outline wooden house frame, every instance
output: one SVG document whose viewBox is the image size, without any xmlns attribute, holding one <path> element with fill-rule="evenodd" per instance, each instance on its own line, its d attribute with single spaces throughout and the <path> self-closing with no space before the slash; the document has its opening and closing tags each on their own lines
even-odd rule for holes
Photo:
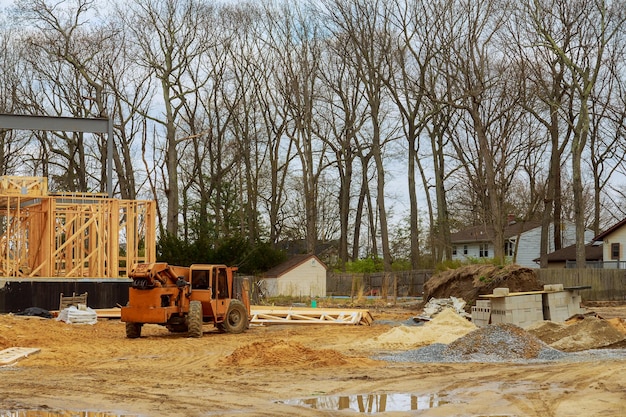
<svg viewBox="0 0 626 417">
<path fill-rule="evenodd" d="M 48 193 L 46 177 L 8 177 L 0 177 L 0 277 L 118 278 L 127 276 L 127 270 L 135 263 L 156 261 L 155 216 L 155 203 L 151 201 L 113 199 L 103 194 L 83 193 Z"/>
</svg>

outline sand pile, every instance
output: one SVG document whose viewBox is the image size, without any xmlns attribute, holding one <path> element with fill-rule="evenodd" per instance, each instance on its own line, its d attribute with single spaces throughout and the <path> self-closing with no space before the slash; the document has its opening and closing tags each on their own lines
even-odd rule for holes
<svg viewBox="0 0 626 417">
<path fill-rule="evenodd" d="M 439 273 L 430 278 L 424 285 L 424 300 L 428 301 L 432 298 L 447 298 L 451 296 L 461 298 L 466 301 L 467 305 L 473 305 L 479 295 L 492 293 L 494 288 L 499 287 L 509 288 L 511 292 L 520 292 L 540 290 L 544 287 L 539 281 L 533 269 L 513 264 L 501 267 L 487 264 L 480 264 L 476 265 L 469 265 Z"/>
<path fill-rule="evenodd" d="M 316 350 L 308 348 L 299 343 L 293 342 L 287 342 L 283 340 L 276 341 L 256 342 L 236 349 L 232 354 L 224 358 L 221 362 L 225 365 L 265 366 L 296 367 L 322 367 L 343 365 L 348 363 L 349 359 L 337 351 L 331 350 Z"/>
<path fill-rule="evenodd" d="M 555 349 L 567 352 L 573 352 L 591 349 L 596 349 L 606 347 L 622 341 L 626 339 L 626 335 L 619 330 L 610 321 L 592 317 L 585 317 L 584 319 L 569 325 L 547 321 L 538 323 L 526 330 Z"/>
<path fill-rule="evenodd" d="M 438 313 L 433 319 L 420 326 L 401 326 L 395 327 L 368 342 L 360 343 L 361 346 L 365 345 L 370 348 L 393 350 L 409 349 L 436 343 L 442 343 L 447 344 L 459 338 L 476 329 L 475 325 L 455 312 L 453 309 L 447 308 Z"/>
</svg>

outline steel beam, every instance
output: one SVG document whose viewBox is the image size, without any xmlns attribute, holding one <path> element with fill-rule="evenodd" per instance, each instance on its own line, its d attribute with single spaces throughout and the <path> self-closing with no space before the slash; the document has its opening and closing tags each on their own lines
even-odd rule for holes
<svg viewBox="0 0 626 417">
<path fill-rule="evenodd" d="M 112 185 L 112 166 L 113 144 L 113 134 L 112 119 L 102 118 L 76 118 L 70 117 L 48 116 L 17 115 L 13 114 L 0 114 L 0 130 L 5 129 L 32 130 L 30 131 L 62 131 L 77 132 L 100 133 L 107 133 L 107 188 L 108 196 L 112 197 L 113 192 Z"/>
</svg>

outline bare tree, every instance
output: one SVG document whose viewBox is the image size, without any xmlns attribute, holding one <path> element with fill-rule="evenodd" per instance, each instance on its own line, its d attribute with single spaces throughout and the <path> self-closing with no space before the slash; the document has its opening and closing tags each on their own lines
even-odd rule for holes
<svg viewBox="0 0 626 417">
<path fill-rule="evenodd" d="M 3 68 L 0 72 L 0 113 L 15 113 L 19 112 L 20 101 L 17 96 L 19 91 L 20 81 L 24 75 L 25 66 L 20 59 L 19 47 L 20 45 L 15 39 L 15 33 L 8 27 L 4 30 L 0 31 L 0 68 Z M 0 175 L 13 175 L 21 173 L 25 173 L 23 163 L 22 155 L 27 152 L 28 138 L 18 131 L 0 129 Z"/>
<path fill-rule="evenodd" d="M 626 16 L 623 12 L 626 6 L 622 1 L 615 2 L 588 0 L 573 2 L 561 0 L 552 0 L 546 1 L 534 0 L 529 6 L 529 13 L 537 31 L 543 41 L 539 47 L 547 48 L 560 60 L 567 70 L 568 78 L 577 107 L 573 108 L 573 116 L 569 121 L 573 133 L 571 147 L 574 205 L 574 215 L 576 227 L 576 257 L 577 267 L 585 268 L 585 251 L 584 232 L 586 228 L 585 221 L 585 205 L 582 172 L 582 158 L 587 145 L 590 128 L 590 101 L 607 56 L 623 33 Z M 572 39 L 565 39 L 560 35 L 565 31 Z"/>
<path fill-rule="evenodd" d="M 224 102 L 231 116 L 230 130 L 235 139 L 238 158 L 236 165 L 239 199 L 242 206 L 239 212 L 240 233 L 252 244 L 258 242 L 264 234 L 262 230 L 260 212 L 262 187 L 261 183 L 267 174 L 264 165 L 267 147 L 259 100 L 269 90 L 262 80 L 267 70 L 260 59 L 263 55 L 256 33 L 262 25 L 262 9 L 252 4 L 241 4 L 228 9 L 229 20 L 237 34 L 231 38 L 228 43 L 226 59 L 231 62 L 232 89 L 224 96 Z"/>
<path fill-rule="evenodd" d="M 320 25 L 314 18 L 312 10 L 308 10 L 297 3 L 284 3 L 280 24 L 276 27 L 279 31 L 272 46 L 278 49 L 282 67 L 279 74 L 281 78 L 276 85 L 277 89 L 285 103 L 290 122 L 284 133 L 291 141 L 298 156 L 305 215 L 305 239 L 307 252 L 314 253 L 318 238 L 318 205 L 319 191 L 317 184 L 323 172 L 328 166 L 325 160 L 326 153 L 324 141 L 319 140 L 317 122 L 315 114 L 318 97 L 319 70 L 321 50 Z"/>
<path fill-rule="evenodd" d="M 384 79 L 389 76 L 383 73 L 384 64 L 391 49 L 391 39 L 388 26 L 389 22 L 387 5 L 384 1 L 370 0 L 351 2 L 340 0 L 327 0 L 325 4 L 328 15 L 328 19 L 334 27 L 334 34 L 344 34 L 352 52 L 350 58 L 360 80 L 363 84 L 369 115 L 371 152 L 376 170 L 377 185 L 376 190 L 376 202 L 378 222 L 380 226 L 380 237 L 382 248 L 384 270 L 390 273 L 392 261 L 389 243 L 389 231 L 387 213 L 385 206 L 385 167 L 383 161 L 383 151 L 388 132 L 384 127 Z M 375 238 L 375 233 L 370 234 Z"/>
<path fill-rule="evenodd" d="M 252 63 L 255 75 L 252 81 L 255 102 L 259 107 L 259 136 L 255 139 L 259 148 L 259 164 L 261 180 L 259 184 L 258 197 L 261 201 L 267 215 L 269 226 L 269 240 L 272 245 L 276 245 L 283 235 L 286 213 L 285 206 L 289 198 L 286 185 L 290 172 L 293 160 L 296 156 L 293 142 L 286 137 L 285 132 L 291 122 L 287 102 L 283 99 L 279 86 L 282 78 L 281 73 L 281 51 L 279 47 L 281 32 L 276 15 L 280 15 L 280 11 L 268 6 L 263 11 L 262 23 L 259 27 L 255 27 L 256 55 Z"/>
<path fill-rule="evenodd" d="M 320 112 L 320 116 L 327 119 L 325 124 L 331 130 L 327 136 L 328 145 L 334 155 L 334 165 L 338 171 L 339 181 L 338 199 L 340 228 L 339 239 L 339 262 L 342 269 L 349 260 L 355 260 L 354 252 L 358 253 L 358 245 L 350 256 L 349 249 L 349 242 L 350 236 L 355 234 L 354 229 L 350 230 L 351 222 L 351 207 L 354 182 L 354 171 L 358 156 L 359 140 L 359 133 L 367 118 L 364 105 L 364 98 L 361 83 L 349 59 L 350 49 L 342 36 L 331 39 L 327 44 L 327 53 L 323 62 L 324 67 L 320 74 L 324 87 L 324 95 L 328 109 L 324 112 Z M 356 216 L 353 228 L 360 221 L 360 217 Z M 366 187 L 367 183 L 361 186 Z"/>
<path fill-rule="evenodd" d="M 626 109 L 621 102 L 621 96 L 625 90 L 623 76 L 618 63 L 626 57 L 623 46 L 611 50 L 612 56 L 606 60 L 606 66 L 603 70 L 603 74 L 599 79 L 597 87 L 591 98 L 590 109 L 589 152 L 589 158 L 583 158 L 591 169 L 593 185 L 593 220 L 591 228 L 596 235 L 600 233 L 603 226 L 608 226 L 607 222 L 603 220 L 603 210 L 602 198 L 619 168 L 626 160 L 626 156 L 620 145 L 624 142 L 626 123 Z M 618 43 L 623 45 L 624 41 Z"/>
<path fill-rule="evenodd" d="M 514 21 L 507 33 L 517 41 L 509 45 L 516 50 L 511 52 L 520 57 L 517 63 L 524 85 L 524 93 L 521 104 L 528 113 L 532 115 L 545 130 L 550 151 L 548 172 L 544 194 L 544 205 L 542 209 L 542 232 L 540 250 L 541 267 L 547 267 L 547 256 L 551 246 L 555 251 L 562 247 L 561 229 L 562 219 L 562 167 L 565 151 L 571 140 L 572 131 L 567 121 L 569 116 L 573 98 L 566 80 L 566 68 L 562 60 L 544 49 L 533 47 L 537 41 L 538 35 L 526 11 L 522 5 L 522 12 Z M 565 47 L 569 49 L 569 43 L 572 39 L 572 33 L 564 32 L 561 37 Z M 553 234 L 552 246 L 549 241 L 551 223 Z"/>
<path fill-rule="evenodd" d="M 461 120 L 463 132 L 458 136 L 464 140 L 454 142 L 457 156 L 473 188 L 472 193 L 476 197 L 474 209 L 478 211 L 486 226 L 494 232 L 494 259 L 504 261 L 504 230 L 507 214 L 504 205 L 507 194 L 519 162 L 521 148 L 525 146 L 519 126 L 521 112 L 518 103 L 520 95 L 516 81 L 518 76 L 511 67 L 511 62 L 497 42 L 497 36 L 508 17 L 508 10 L 494 0 L 459 2 L 457 13 L 466 17 L 454 23 L 457 27 L 451 54 L 451 64 L 444 75 L 449 81 L 450 88 L 456 100 L 449 103 L 463 112 L 468 117 Z"/>
<path fill-rule="evenodd" d="M 179 223 L 179 145 L 184 142 L 187 135 L 181 132 L 181 127 L 186 126 L 181 116 L 188 99 L 193 100 L 198 90 L 208 82 L 208 76 L 196 73 L 199 61 L 204 53 L 212 47 L 212 43 L 207 39 L 205 31 L 208 25 L 204 23 L 210 16 L 212 10 L 204 3 L 197 0 L 143 0 L 118 6 L 118 15 L 129 30 L 129 42 L 135 45 L 141 53 L 136 56 L 136 68 L 145 70 L 159 82 L 160 104 L 164 114 L 143 113 L 144 117 L 165 129 L 164 160 L 162 175 L 165 194 L 167 201 L 166 232 L 177 236 Z"/>
<path fill-rule="evenodd" d="M 75 0 L 68 5 L 53 3 L 45 0 L 17 1 L 19 14 L 33 29 L 26 39 L 29 64 L 44 78 L 46 85 L 48 102 L 42 109 L 41 104 L 32 100 L 29 104 L 32 109 L 40 109 L 45 113 L 60 115 L 68 113 L 76 117 L 109 117 L 110 111 L 105 92 L 105 84 L 108 77 L 108 68 L 104 63 L 109 58 L 105 56 L 111 49 L 107 43 L 112 34 L 106 27 L 89 27 L 89 17 L 93 12 L 93 2 L 88 0 Z M 106 138 L 101 134 L 94 146 L 89 140 L 89 134 L 57 132 L 53 135 L 41 135 L 48 138 L 57 137 L 64 142 L 60 147 L 50 141 L 49 146 L 51 153 L 61 157 L 61 162 L 57 165 L 64 173 L 58 176 L 62 188 L 68 190 L 87 191 L 91 188 L 90 183 L 95 183 L 101 193 L 105 191 L 107 182 L 106 158 L 107 154 Z M 94 167 L 92 161 L 98 161 L 98 165 Z"/>
<path fill-rule="evenodd" d="M 390 8 L 390 25 L 396 33 L 389 34 L 396 38 L 391 46 L 397 48 L 386 56 L 386 67 L 382 76 L 391 97 L 403 120 L 402 126 L 408 149 L 407 168 L 408 190 L 410 210 L 409 220 L 410 240 L 410 259 L 414 270 L 419 268 L 420 246 L 419 242 L 416 164 L 422 167 L 418 156 L 419 136 L 426 127 L 432 108 L 427 105 L 430 92 L 429 76 L 436 56 L 440 51 L 440 46 L 436 41 L 442 21 L 441 17 L 449 3 L 431 2 L 418 3 L 395 1 Z M 385 73 L 390 75 L 384 78 Z M 446 223 L 441 224 L 444 228 Z"/>
</svg>

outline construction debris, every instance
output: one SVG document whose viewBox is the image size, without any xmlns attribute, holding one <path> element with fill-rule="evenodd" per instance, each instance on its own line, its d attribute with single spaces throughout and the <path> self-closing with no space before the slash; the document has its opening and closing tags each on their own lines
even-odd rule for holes
<svg viewBox="0 0 626 417">
<path fill-rule="evenodd" d="M 413 318 L 414 321 L 428 321 L 445 309 L 452 308 L 455 312 L 463 317 L 471 317 L 465 311 L 466 302 L 463 299 L 452 296 L 448 298 L 431 298 L 424 306 L 421 314 Z"/>
</svg>

